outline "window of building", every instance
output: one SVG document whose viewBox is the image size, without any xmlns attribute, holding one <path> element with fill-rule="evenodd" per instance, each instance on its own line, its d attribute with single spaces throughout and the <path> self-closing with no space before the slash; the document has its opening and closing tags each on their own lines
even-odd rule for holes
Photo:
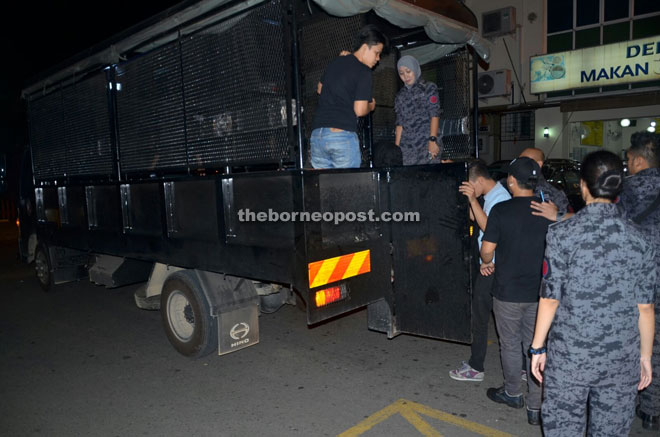
<svg viewBox="0 0 660 437">
<path fill-rule="evenodd" d="M 576 24 L 580 27 L 599 23 L 600 19 L 599 15 L 600 7 L 600 0 L 576 0 Z"/>
<path fill-rule="evenodd" d="M 630 138 L 635 132 L 648 130 L 659 125 L 660 117 L 650 117 L 628 118 L 628 125 L 622 126 L 621 119 L 609 120 L 597 120 L 570 122 L 567 127 L 566 132 L 569 137 L 569 157 L 576 160 L 580 161 L 589 153 L 600 150 L 608 150 L 625 159 L 625 151 L 630 145 Z M 625 118 L 626 109 L 624 108 L 621 112 Z"/>
<path fill-rule="evenodd" d="M 547 2 L 547 54 L 578 49 L 660 35 L 660 0 L 553 0 Z M 659 80 L 629 85 L 620 85 L 547 93 L 549 98 L 555 97 L 606 92 L 660 86 Z"/>
<path fill-rule="evenodd" d="M 501 128 L 500 137 L 501 141 L 517 141 L 534 140 L 535 115 L 535 111 L 518 111 L 516 112 L 506 113 L 501 116 L 500 124 Z"/>
<path fill-rule="evenodd" d="M 657 0 L 635 0 L 634 11 L 634 15 L 640 15 L 660 12 L 660 2 Z"/>
<path fill-rule="evenodd" d="M 604 7 L 604 21 L 607 22 L 624 18 L 628 18 L 630 9 L 628 0 L 605 0 Z"/>
<path fill-rule="evenodd" d="M 552 8 L 548 4 L 547 13 L 548 21 L 547 23 L 548 27 L 547 31 L 549 34 L 563 31 L 570 30 L 574 27 L 573 22 L 573 0 L 556 0 L 552 2 Z"/>
</svg>

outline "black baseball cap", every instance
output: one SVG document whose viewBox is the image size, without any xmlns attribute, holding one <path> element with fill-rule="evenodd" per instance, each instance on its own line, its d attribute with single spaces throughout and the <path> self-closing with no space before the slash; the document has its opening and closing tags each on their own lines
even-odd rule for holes
<svg viewBox="0 0 660 437">
<path fill-rule="evenodd" d="M 518 180 L 524 182 L 537 181 L 541 173 L 540 167 L 536 161 L 527 157 L 520 157 L 513 160 L 502 169 L 512 175 Z"/>
</svg>

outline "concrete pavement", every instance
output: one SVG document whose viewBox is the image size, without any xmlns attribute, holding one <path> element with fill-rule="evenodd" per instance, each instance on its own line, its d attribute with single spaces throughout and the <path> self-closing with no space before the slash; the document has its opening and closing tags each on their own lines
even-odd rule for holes
<svg viewBox="0 0 660 437">
<path fill-rule="evenodd" d="M 486 388 L 502 384 L 495 330 L 491 329 L 486 379 L 482 384 L 452 381 L 447 373 L 470 354 L 466 345 L 404 335 L 389 341 L 385 335 L 367 330 L 366 311 L 360 311 L 310 329 L 306 326 L 304 313 L 292 305 L 260 318 L 260 344 L 222 357 L 212 355 L 193 361 L 178 354 L 169 344 L 161 327 L 160 313 L 140 310 L 133 303 L 134 286 L 110 290 L 83 281 L 56 286 L 50 294 L 41 291 L 30 267 L 16 261 L 14 244 L 4 229 L 0 247 L 0 287 L 5 309 L 0 320 L 0 343 L 3 356 L 0 362 L 0 433 L 10 436 L 351 436 L 507 436 L 541 436 L 540 428 L 527 425 L 525 411 L 495 404 L 486 398 Z M 631 435 L 648 435 L 637 418 Z"/>
</svg>

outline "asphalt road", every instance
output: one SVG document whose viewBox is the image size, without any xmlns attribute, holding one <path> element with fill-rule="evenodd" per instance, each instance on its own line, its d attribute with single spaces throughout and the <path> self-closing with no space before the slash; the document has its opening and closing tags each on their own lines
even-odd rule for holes
<svg viewBox="0 0 660 437">
<path fill-rule="evenodd" d="M 481 383 L 451 381 L 447 372 L 469 356 L 469 346 L 406 335 L 390 340 L 384 335 L 367 330 L 366 311 L 357 312 L 311 329 L 306 326 L 304 313 L 292 305 L 260 318 L 260 343 L 232 354 L 192 360 L 175 353 L 161 327 L 159 312 L 141 311 L 133 303 L 134 285 L 110 290 L 84 281 L 56 286 L 50 294 L 41 291 L 30 267 L 16 260 L 15 236 L 12 225 L 0 222 L 0 292 L 4 306 L 0 324 L 0 434 L 6 436 L 334 436 L 478 436 L 541 436 L 540 428 L 527 425 L 525 412 L 492 403 L 485 395 L 486 388 L 502 384 L 495 331 L 491 329 L 486 379 Z M 637 418 L 631 435 L 649 435 Z"/>
</svg>

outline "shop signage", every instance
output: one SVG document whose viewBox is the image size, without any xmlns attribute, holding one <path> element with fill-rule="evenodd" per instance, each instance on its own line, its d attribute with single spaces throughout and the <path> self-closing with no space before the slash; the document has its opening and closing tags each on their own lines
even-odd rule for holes
<svg viewBox="0 0 660 437">
<path fill-rule="evenodd" d="M 530 72 L 531 92 L 535 94 L 550 92 L 554 91 L 640 82 L 660 79 L 660 36 L 641 39 L 582 49 L 545 55 L 530 57 Z"/>
</svg>

